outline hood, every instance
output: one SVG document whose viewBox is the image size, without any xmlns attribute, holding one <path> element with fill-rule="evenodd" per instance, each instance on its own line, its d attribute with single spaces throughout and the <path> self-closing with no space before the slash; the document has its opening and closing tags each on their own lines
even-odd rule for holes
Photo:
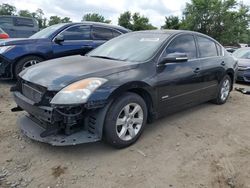
<svg viewBox="0 0 250 188">
<path fill-rule="evenodd" d="M 238 65 L 242 67 L 250 67 L 250 59 L 238 59 Z"/>
<path fill-rule="evenodd" d="M 131 69 L 137 67 L 138 63 L 129 62 L 121 61 L 111 60 L 100 58 L 96 58 L 77 55 L 79 56 L 72 56 L 50 60 L 41 63 L 31 67 L 21 72 L 19 76 L 23 79 L 32 83 L 40 85 L 47 88 L 49 90 L 55 90 L 55 91 L 59 90 L 73 82 L 86 78 L 93 77 L 102 77 L 102 78 L 115 73 L 120 72 Z"/>
<path fill-rule="evenodd" d="M 41 39 L 37 39 L 23 38 L 10 38 L 8 39 L 0 40 L 0 46 L 16 45 L 28 44 L 37 42 L 37 41 Z"/>
</svg>

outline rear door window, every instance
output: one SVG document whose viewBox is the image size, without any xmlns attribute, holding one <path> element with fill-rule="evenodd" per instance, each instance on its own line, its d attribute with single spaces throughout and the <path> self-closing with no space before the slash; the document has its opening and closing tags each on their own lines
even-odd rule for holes
<svg viewBox="0 0 250 188">
<path fill-rule="evenodd" d="M 64 36 L 64 40 L 88 40 L 92 39 L 90 37 L 90 26 L 82 25 L 78 25 L 80 26 L 74 26 L 67 29 L 60 34 Z"/>
<path fill-rule="evenodd" d="M 193 59 L 197 58 L 197 52 L 195 42 L 193 35 L 183 35 L 176 37 L 170 44 L 167 48 L 166 51 L 166 55 L 172 53 L 186 53 L 189 59 Z"/>
<path fill-rule="evenodd" d="M 100 40 L 109 40 L 113 38 L 113 30 L 107 28 L 99 27 L 95 27 L 94 25 L 92 32 L 93 39 Z"/>
<path fill-rule="evenodd" d="M 23 18 L 14 18 L 14 25 L 17 26 L 23 26 L 30 27 L 34 27 L 34 23 L 33 19 Z"/>
<path fill-rule="evenodd" d="M 207 38 L 199 36 L 197 36 L 197 40 L 199 48 L 200 56 L 202 58 L 218 56 L 217 49 L 215 42 Z"/>
<path fill-rule="evenodd" d="M 0 17 L 0 27 L 3 26 L 1 27 L 8 26 L 13 26 L 13 18 L 9 17 Z"/>
</svg>

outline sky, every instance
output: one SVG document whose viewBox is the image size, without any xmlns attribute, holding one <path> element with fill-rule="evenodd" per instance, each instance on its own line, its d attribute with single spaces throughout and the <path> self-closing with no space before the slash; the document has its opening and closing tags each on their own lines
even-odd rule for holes
<svg viewBox="0 0 250 188">
<path fill-rule="evenodd" d="M 70 17 L 72 21 L 76 22 L 80 22 L 84 14 L 91 13 L 98 13 L 102 15 L 107 19 L 111 20 L 113 24 L 117 24 L 120 13 L 127 11 L 134 12 L 139 12 L 143 15 L 149 18 L 150 22 L 155 26 L 159 27 L 164 24 L 165 16 L 175 15 L 181 17 L 183 9 L 185 8 L 185 4 L 191 0 L 0 0 L 0 4 L 7 3 L 15 6 L 18 10 L 22 10 L 26 9 L 33 12 L 40 8 L 44 11 L 45 17 L 49 17 L 55 15 L 62 17 Z M 243 0 L 243 3 L 250 6 L 250 0 Z"/>
</svg>

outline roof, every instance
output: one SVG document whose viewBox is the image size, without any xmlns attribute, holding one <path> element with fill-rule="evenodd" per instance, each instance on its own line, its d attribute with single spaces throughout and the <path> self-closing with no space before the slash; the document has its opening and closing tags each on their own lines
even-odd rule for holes
<svg viewBox="0 0 250 188">
<path fill-rule="evenodd" d="M 83 21 L 83 22 L 67 23 L 64 24 L 67 25 L 71 25 L 84 24 L 91 25 L 102 26 L 116 29 L 121 30 L 130 31 L 130 30 L 121 26 L 114 25 L 105 23 L 97 22 L 87 21 Z"/>
</svg>

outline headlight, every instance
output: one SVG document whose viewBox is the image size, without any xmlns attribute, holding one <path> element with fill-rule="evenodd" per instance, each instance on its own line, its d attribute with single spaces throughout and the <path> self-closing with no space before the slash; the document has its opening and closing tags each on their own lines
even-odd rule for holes
<svg viewBox="0 0 250 188">
<path fill-rule="evenodd" d="M 79 81 L 78 81 L 64 88 L 56 94 L 53 98 L 50 103 L 53 104 L 63 105 L 74 104 L 79 104 L 87 102 L 88 99 L 93 92 L 107 81 L 106 79 L 100 78 L 90 78 Z"/>
<path fill-rule="evenodd" d="M 15 47 L 14 45 L 10 46 L 1 46 L 0 49 L 0 54 L 4 53 L 11 49 Z"/>
</svg>

